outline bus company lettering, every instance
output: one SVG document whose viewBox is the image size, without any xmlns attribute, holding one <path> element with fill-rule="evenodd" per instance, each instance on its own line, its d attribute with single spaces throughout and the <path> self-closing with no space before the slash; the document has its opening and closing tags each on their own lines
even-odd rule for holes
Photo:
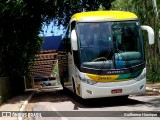
<svg viewBox="0 0 160 120">
<path fill-rule="evenodd" d="M 85 74 L 92 80 L 94 80 L 98 82 L 109 82 L 114 81 L 120 76 L 118 75 L 99 75 L 89 74 Z"/>
<path fill-rule="evenodd" d="M 121 70 L 117 70 L 115 71 L 108 71 L 107 74 L 123 74 L 125 72 Z"/>
<path fill-rule="evenodd" d="M 99 76 L 98 79 L 98 81 L 105 80 L 111 80 L 111 77 L 105 77 L 107 76 L 103 77 L 105 76 Z"/>
</svg>

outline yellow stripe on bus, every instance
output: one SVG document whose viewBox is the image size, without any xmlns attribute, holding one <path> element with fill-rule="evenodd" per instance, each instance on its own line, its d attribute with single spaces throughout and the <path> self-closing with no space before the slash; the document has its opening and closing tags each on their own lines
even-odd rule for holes
<svg viewBox="0 0 160 120">
<path fill-rule="evenodd" d="M 89 78 L 98 82 L 114 82 L 118 81 L 116 79 L 120 76 L 118 75 L 100 75 L 90 74 L 86 74 Z"/>
</svg>

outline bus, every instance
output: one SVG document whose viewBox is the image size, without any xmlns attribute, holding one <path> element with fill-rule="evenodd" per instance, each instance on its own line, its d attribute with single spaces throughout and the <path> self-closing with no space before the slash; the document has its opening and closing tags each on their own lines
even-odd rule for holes
<svg viewBox="0 0 160 120">
<path fill-rule="evenodd" d="M 144 94 L 146 89 L 146 69 L 145 65 L 144 42 L 142 36 L 142 30 L 146 30 L 148 34 L 149 44 L 154 44 L 154 32 L 152 28 L 145 25 L 141 26 L 137 16 L 133 13 L 124 11 L 93 11 L 89 12 L 83 12 L 74 14 L 71 18 L 69 24 L 65 33 L 63 36 L 62 41 L 63 50 L 61 52 L 61 57 L 59 57 L 59 74 L 61 83 L 65 91 L 66 88 L 72 91 L 76 95 L 84 99 L 93 98 L 109 97 L 118 96 L 127 97 L 134 94 Z"/>
</svg>

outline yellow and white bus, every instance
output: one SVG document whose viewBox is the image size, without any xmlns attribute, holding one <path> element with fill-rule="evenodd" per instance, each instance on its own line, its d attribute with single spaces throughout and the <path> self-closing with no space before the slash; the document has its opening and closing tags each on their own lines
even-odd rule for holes
<svg viewBox="0 0 160 120">
<path fill-rule="evenodd" d="M 145 93 L 146 87 L 146 71 L 145 64 L 144 47 L 141 29 L 147 30 L 148 34 L 149 44 L 154 44 L 154 33 L 152 28 L 148 26 L 141 26 L 139 22 L 138 17 L 134 14 L 130 12 L 120 11 L 93 11 L 91 12 L 83 12 L 74 14 L 71 19 L 68 26 L 67 30 L 62 39 L 64 53 L 66 53 L 66 61 L 64 64 L 61 60 L 61 65 L 68 64 L 66 67 L 59 67 L 60 71 L 59 73 L 62 86 L 71 90 L 78 96 L 85 99 L 92 98 L 108 97 L 117 96 L 126 96 L 134 94 L 141 94 Z"/>
</svg>

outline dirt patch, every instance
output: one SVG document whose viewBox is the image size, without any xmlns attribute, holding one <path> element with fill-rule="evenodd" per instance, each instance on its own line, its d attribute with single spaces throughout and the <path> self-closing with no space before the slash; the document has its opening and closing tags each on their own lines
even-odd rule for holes
<svg viewBox="0 0 160 120">
<path fill-rule="evenodd" d="M 156 96 L 160 95 L 160 93 L 156 91 L 148 90 L 146 90 L 146 94 L 144 95 L 149 96 Z"/>
<path fill-rule="evenodd" d="M 160 83 L 150 83 L 145 86 L 156 89 L 160 89 Z"/>
<path fill-rule="evenodd" d="M 159 90 L 160 91 L 160 83 L 148 83 L 146 86 L 152 89 Z M 160 92 L 156 91 L 152 90 L 146 90 L 146 95 L 151 96 L 156 96 L 160 95 Z"/>
</svg>

